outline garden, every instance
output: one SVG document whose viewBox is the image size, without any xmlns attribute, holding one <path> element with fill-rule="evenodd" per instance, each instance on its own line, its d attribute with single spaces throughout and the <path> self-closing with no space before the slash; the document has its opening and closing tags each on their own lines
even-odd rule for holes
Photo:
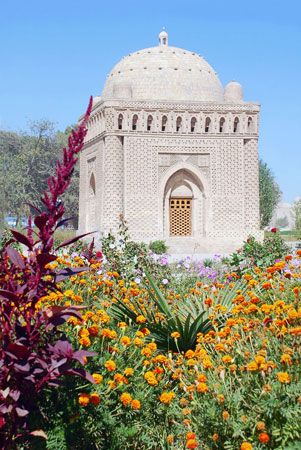
<svg viewBox="0 0 301 450">
<path fill-rule="evenodd" d="M 83 122 L 70 136 L 63 158 L 42 197 L 44 209 L 37 209 L 25 232 L 13 230 L 2 245 L 0 269 L 1 288 L 0 293 L 0 441 L 2 449 L 96 449 L 133 449 L 142 450 L 219 449 L 236 450 L 269 449 L 299 449 L 301 445 L 301 371 L 300 367 L 301 333 L 301 250 L 290 251 L 276 229 L 261 243 L 250 237 L 238 251 L 227 257 L 216 255 L 212 259 L 197 261 L 190 258 L 175 262 L 169 261 L 164 242 L 155 242 L 149 246 L 131 241 L 125 222 L 121 216 L 118 236 L 108 235 L 102 239 L 101 250 L 84 236 L 72 237 L 63 242 L 55 243 L 55 231 L 65 224 L 63 203 L 58 200 L 68 187 L 77 157 L 83 144 L 91 104 Z"/>
</svg>

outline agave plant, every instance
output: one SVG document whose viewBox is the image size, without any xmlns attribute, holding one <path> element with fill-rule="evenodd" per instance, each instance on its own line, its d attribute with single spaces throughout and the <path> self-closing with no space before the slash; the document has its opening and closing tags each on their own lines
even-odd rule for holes
<svg viewBox="0 0 301 450">
<path fill-rule="evenodd" d="M 111 313 L 116 319 L 121 321 L 126 320 L 136 324 L 136 317 L 141 314 L 147 319 L 145 324 L 151 333 L 149 338 L 154 339 L 160 349 L 169 350 L 180 352 L 195 348 L 199 332 L 205 334 L 212 330 L 222 327 L 230 314 L 229 310 L 237 291 L 246 292 L 247 287 L 244 281 L 239 280 L 221 290 L 215 298 L 217 303 L 223 307 L 220 312 L 216 315 L 213 322 L 210 315 L 212 312 L 205 305 L 204 301 L 208 293 L 205 293 L 196 299 L 190 298 L 174 306 L 170 306 L 164 295 L 150 274 L 147 274 L 148 285 L 146 286 L 149 293 L 150 302 L 147 308 L 143 307 L 137 300 L 133 299 L 131 304 L 132 308 L 120 300 L 112 306 Z M 177 334 L 177 338 L 172 337 L 173 332 Z"/>
</svg>

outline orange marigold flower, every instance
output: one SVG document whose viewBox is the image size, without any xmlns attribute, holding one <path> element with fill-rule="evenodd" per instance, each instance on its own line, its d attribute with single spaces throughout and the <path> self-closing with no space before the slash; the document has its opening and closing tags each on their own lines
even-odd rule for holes
<svg viewBox="0 0 301 450">
<path fill-rule="evenodd" d="M 134 369 L 130 368 L 126 368 L 124 371 L 125 376 L 132 376 L 134 373 Z"/>
<path fill-rule="evenodd" d="M 228 411 L 224 410 L 222 414 L 223 419 L 226 421 L 230 418 L 230 415 Z"/>
<path fill-rule="evenodd" d="M 180 337 L 180 333 L 178 332 L 173 332 L 172 331 L 171 336 L 173 339 L 178 339 Z"/>
<path fill-rule="evenodd" d="M 265 444 L 269 442 L 270 441 L 270 437 L 269 436 L 266 432 L 261 432 L 263 433 L 260 433 L 258 438 L 261 443 Z"/>
<path fill-rule="evenodd" d="M 93 374 L 92 375 L 92 376 L 95 382 L 95 384 L 99 384 L 102 383 L 103 379 L 103 376 L 101 374 L 95 373 Z"/>
<path fill-rule="evenodd" d="M 189 449 L 196 449 L 198 446 L 197 441 L 194 439 L 189 439 L 186 444 L 186 448 Z"/>
<path fill-rule="evenodd" d="M 200 373 L 197 377 L 198 382 L 203 382 L 204 384 L 207 380 L 207 379 L 206 375 L 201 373 L 201 375 Z"/>
<path fill-rule="evenodd" d="M 95 324 L 88 328 L 89 334 L 92 336 L 97 336 L 99 331 L 99 329 L 98 325 Z"/>
<path fill-rule="evenodd" d="M 252 444 L 251 444 L 248 442 L 243 442 L 241 445 L 240 450 L 252 450 L 253 448 Z"/>
<path fill-rule="evenodd" d="M 172 444 L 174 441 L 174 436 L 172 435 L 168 435 L 166 439 L 166 441 L 170 444 Z"/>
<path fill-rule="evenodd" d="M 125 392 L 126 393 L 122 393 L 120 397 L 121 403 L 122 401 L 123 406 L 127 406 L 131 404 L 132 400 L 133 400 L 131 395 L 130 394 Z"/>
<path fill-rule="evenodd" d="M 200 383 L 198 383 L 197 386 L 197 392 L 201 393 L 205 393 L 208 392 L 209 389 L 208 388 L 207 384 L 202 382 Z"/>
<path fill-rule="evenodd" d="M 168 405 L 169 405 L 174 398 L 175 397 L 175 393 L 173 392 L 163 392 L 160 396 L 159 398 L 160 402 L 165 404 Z"/>
<path fill-rule="evenodd" d="M 266 427 L 265 422 L 261 421 L 259 421 L 256 425 L 256 429 L 259 431 L 264 431 Z"/>
<path fill-rule="evenodd" d="M 139 410 L 141 408 L 141 404 L 139 400 L 135 399 L 133 400 L 132 400 L 131 404 L 131 408 L 134 410 Z"/>
<path fill-rule="evenodd" d="M 286 372 L 279 372 L 275 375 L 277 375 L 277 378 L 279 382 L 287 384 L 290 383 L 291 380 L 289 374 Z"/>
<path fill-rule="evenodd" d="M 78 402 L 80 405 L 81 406 L 86 406 L 88 405 L 90 401 L 90 397 L 89 395 L 85 393 L 81 393 L 78 398 Z"/>
<path fill-rule="evenodd" d="M 90 402 L 94 405 L 98 405 L 100 402 L 100 397 L 98 393 L 94 392 L 90 394 Z"/>
<path fill-rule="evenodd" d="M 219 435 L 216 433 L 214 433 L 212 437 L 212 439 L 215 443 L 219 438 Z"/>
<path fill-rule="evenodd" d="M 83 347 L 87 347 L 91 345 L 91 341 L 90 341 L 89 337 L 83 337 L 79 339 L 80 346 L 81 344 Z"/>
<path fill-rule="evenodd" d="M 125 346 L 129 346 L 131 342 L 131 339 L 127 336 L 123 336 L 120 340 L 121 344 Z"/>
<path fill-rule="evenodd" d="M 104 365 L 106 369 L 110 372 L 115 371 L 116 369 L 116 365 L 114 361 L 113 360 L 110 360 L 106 361 Z"/>
<path fill-rule="evenodd" d="M 192 439 L 196 439 L 196 434 L 193 432 L 189 432 L 186 434 L 186 438 L 187 440 Z"/>
</svg>

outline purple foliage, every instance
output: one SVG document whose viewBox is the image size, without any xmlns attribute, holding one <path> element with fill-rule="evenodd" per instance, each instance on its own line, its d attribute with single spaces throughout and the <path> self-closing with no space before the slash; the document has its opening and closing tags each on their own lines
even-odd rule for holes
<svg viewBox="0 0 301 450">
<path fill-rule="evenodd" d="M 34 410 L 38 395 L 45 386 L 57 385 L 59 377 L 65 374 L 78 375 L 92 382 L 92 377 L 81 368 L 75 366 L 84 363 L 84 358 L 94 354 L 84 351 L 73 351 L 71 344 L 57 327 L 62 324 L 72 316 L 81 319 L 80 307 L 55 307 L 40 308 L 37 304 L 42 297 L 58 289 L 56 282 L 74 273 L 69 267 L 57 274 L 47 265 L 56 259 L 53 247 L 55 229 L 63 223 L 64 204 L 58 199 L 68 188 L 77 158 L 76 156 L 82 148 L 87 130 L 86 126 L 92 107 L 92 98 L 83 120 L 77 129 L 73 130 L 68 140 L 68 145 L 63 151 L 63 161 L 57 162 L 56 174 L 48 179 L 48 190 L 42 195 L 43 211 L 33 208 L 38 212 L 33 221 L 38 231 L 34 231 L 31 217 L 25 234 L 12 230 L 13 240 L 5 245 L 1 252 L 0 271 L 0 417 L 0 449 L 16 448 L 22 439 L 31 435 L 44 437 L 42 430 L 29 430 L 29 413 Z M 19 242 L 28 248 L 27 255 L 22 254 L 9 245 L 13 242 Z M 71 243 L 66 241 L 61 247 Z"/>
</svg>

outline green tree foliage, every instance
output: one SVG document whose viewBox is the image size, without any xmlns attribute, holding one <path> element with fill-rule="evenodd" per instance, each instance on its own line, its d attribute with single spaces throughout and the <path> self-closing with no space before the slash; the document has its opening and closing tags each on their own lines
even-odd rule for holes
<svg viewBox="0 0 301 450">
<path fill-rule="evenodd" d="M 29 213 L 28 203 L 34 203 L 37 207 L 42 205 L 36 205 L 36 199 L 39 198 L 39 193 L 45 189 L 47 178 L 54 172 L 55 162 L 60 157 L 62 147 L 66 146 L 68 134 L 71 128 L 67 128 L 64 133 L 56 131 L 53 123 L 46 120 L 40 120 L 42 121 L 32 122 L 28 133 L 0 131 L 0 219 L 3 219 L 5 215 L 10 214 L 17 217 L 17 221 L 23 216 Z M 73 226 L 77 226 L 78 202 L 78 187 L 79 171 L 77 166 L 70 187 L 64 198 L 67 216 L 74 217 Z"/>
<path fill-rule="evenodd" d="M 295 218 L 295 229 L 299 231 L 301 231 L 301 198 L 295 201 L 293 206 L 294 210 Z"/>
<path fill-rule="evenodd" d="M 274 175 L 268 165 L 261 160 L 260 159 L 259 166 L 259 182 L 260 204 L 260 224 L 261 228 L 268 226 L 272 218 L 274 212 L 276 208 L 281 196 L 281 191 L 275 179 Z"/>
</svg>

